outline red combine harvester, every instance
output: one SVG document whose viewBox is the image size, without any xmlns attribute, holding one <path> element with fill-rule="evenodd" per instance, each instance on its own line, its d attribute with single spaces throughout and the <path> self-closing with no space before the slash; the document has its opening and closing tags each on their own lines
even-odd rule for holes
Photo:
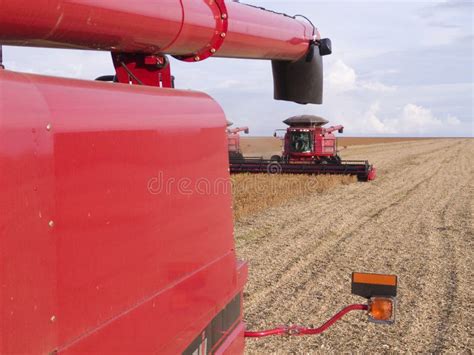
<svg viewBox="0 0 474 355">
<path fill-rule="evenodd" d="M 333 132 L 343 133 L 344 127 L 340 125 L 327 128 L 322 127 L 329 122 L 319 116 L 304 115 L 289 118 L 283 122 L 289 126 L 285 131 L 282 155 L 275 155 L 269 160 L 258 157 L 251 157 L 235 158 L 230 160 L 230 173 L 263 173 L 318 174 L 330 174 L 355 175 L 361 181 L 370 181 L 376 179 L 376 169 L 368 161 L 358 160 L 342 160 L 337 153 L 337 140 Z"/>
<path fill-rule="evenodd" d="M 286 131 L 284 138 L 284 150 L 282 156 L 273 156 L 271 160 L 283 161 L 291 163 L 331 164 L 341 164 L 341 159 L 337 153 L 337 140 L 333 133 L 335 130 L 342 134 L 344 127 L 340 125 L 327 128 L 322 127 L 329 121 L 317 116 L 313 116 L 306 115 L 302 116 L 297 116 L 289 118 L 284 121 L 289 127 Z"/>
<path fill-rule="evenodd" d="M 367 310 L 374 321 L 393 321 L 396 278 L 389 276 L 353 274 L 353 292 L 371 300 L 368 304 L 348 306 L 320 328 L 283 327 L 261 332 L 245 331 L 242 312 L 242 293 L 247 277 L 247 264 L 236 260 L 230 191 L 221 184 L 229 182 L 226 118 L 220 106 L 205 93 L 169 89 L 173 84 L 167 53 L 183 61 L 194 62 L 213 56 L 272 60 L 276 99 L 305 103 L 320 103 L 322 95 L 322 55 L 330 53 L 330 41 L 321 39 L 311 23 L 232 1 L 158 0 L 115 1 L 95 0 L 32 0 L 28 1 L 1 1 L 0 6 L 0 44 L 111 51 L 116 73 L 109 78 L 118 84 L 59 78 L 0 70 L 0 298 L 0 354 L 141 354 L 148 353 L 171 354 L 243 353 L 244 338 L 280 334 L 299 335 L 320 333 L 349 310 Z M 202 193 L 203 182 L 209 184 L 212 193 Z"/>
<path fill-rule="evenodd" d="M 241 148 L 240 143 L 240 132 L 244 132 L 245 134 L 249 134 L 249 127 L 243 127 L 229 128 L 233 124 L 230 122 L 228 122 L 227 135 L 228 140 L 228 144 L 229 160 L 231 161 L 236 159 L 239 160 L 244 159 Z"/>
</svg>

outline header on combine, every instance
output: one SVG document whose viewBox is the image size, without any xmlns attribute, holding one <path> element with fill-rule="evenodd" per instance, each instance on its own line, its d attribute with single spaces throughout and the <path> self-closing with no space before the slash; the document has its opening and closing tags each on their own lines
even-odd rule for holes
<svg viewBox="0 0 474 355">
<path fill-rule="evenodd" d="M 367 181 L 374 180 L 376 176 L 376 169 L 366 161 L 348 160 L 342 160 L 338 154 L 337 147 L 337 139 L 333 132 L 343 133 L 344 127 L 341 125 L 324 127 L 329 121 L 319 116 L 307 115 L 290 117 L 282 122 L 288 125 L 283 140 L 283 151 L 281 155 L 274 155 L 268 160 L 261 158 L 236 157 L 230 160 L 230 169 L 232 173 L 273 173 L 308 174 L 328 174 L 355 175 L 361 181 Z M 277 137 L 276 131 L 273 136 Z"/>
</svg>

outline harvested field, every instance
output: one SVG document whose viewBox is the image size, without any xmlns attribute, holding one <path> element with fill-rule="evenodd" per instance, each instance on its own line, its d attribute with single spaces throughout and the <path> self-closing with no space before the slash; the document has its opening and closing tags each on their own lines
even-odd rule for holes
<svg viewBox="0 0 474 355">
<path fill-rule="evenodd" d="M 245 293 L 245 318 L 249 329 L 261 329 L 283 324 L 318 325 L 345 305 L 363 300 L 350 294 L 350 275 L 352 271 L 392 273 L 399 275 L 397 323 L 391 327 L 369 324 L 363 312 L 350 314 L 323 335 L 308 337 L 277 337 L 247 340 L 247 353 L 305 353 L 315 351 L 338 353 L 345 352 L 378 353 L 400 352 L 471 353 L 474 347 L 472 315 L 474 311 L 472 284 L 474 265 L 472 260 L 473 242 L 473 171 L 474 141 L 470 139 L 438 139 L 356 146 L 343 152 L 344 159 L 368 159 L 378 167 L 378 178 L 375 182 L 341 185 L 322 193 L 308 194 L 240 220 L 234 229 L 239 257 L 248 261 L 250 273 Z"/>
<path fill-rule="evenodd" d="M 359 145 L 383 144 L 388 143 L 406 142 L 411 141 L 416 141 L 425 140 L 431 138 L 421 138 L 399 137 L 342 137 L 338 137 L 337 140 L 338 146 L 342 147 L 347 146 L 347 147 Z"/>
</svg>

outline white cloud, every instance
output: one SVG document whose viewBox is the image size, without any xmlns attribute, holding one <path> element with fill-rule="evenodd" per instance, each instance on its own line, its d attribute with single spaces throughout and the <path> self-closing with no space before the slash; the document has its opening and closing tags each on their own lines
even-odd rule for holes
<svg viewBox="0 0 474 355">
<path fill-rule="evenodd" d="M 359 80 L 355 70 L 340 59 L 338 59 L 330 68 L 325 80 L 331 90 L 337 93 L 341 93 L 358 90 L 366 90 L 374 92 L 383 93 L 392 92 L 396 90 L 394 86 L 389 86 L 377 81 Z"/>
<path fill-rule="evenodd" d="M 448 129 L 461 123 L 456 117 L 449 115 L 444 120 L 434 116 L 431 110 L 414 104 L 407 104 L 404 108 L 399 122 L 401 126 L 401 132 L 414 132 L 420 134 L 427 132 L 433 132 L 445 127 Z"/>
<path fill-rule="evenodd" d="M 379 119 L 377 115 L 380 110 L 380 104 L 377 102 L 370 106 L 368 110 L 365 114 L 363 118 L 363 125 L 365 130 L 369 129 L 372 133 L 381 134 L 392 134 L 396 133 L 394 129 Z"/>
<path fill-rule="evenodd" d="M 380 106 L 379 102 L 375 102 L 369 108 L 363 116 L 362 121 L 365 133 L 382 134 L 424 135 L 442 134 L 443 130 L 448 130 L 454 127 L 459 126 L 461 122 L 455 116 L 449 115 L 444 119 L 434 116 L 431 110 L 422 106 L 411 103 L 405 105 L 401 111 L 394 117 L 383 118 L 379 118 Z"/>
<path fill-rule="evenodd" d="M 461 124 L 460 120 L 456 117 L 451 115 L 448 115 L 446 119 L 446 123 L 451 126 L 459 126 Z"/>
<path fill-rule="evenodd" d="M 331 88 L 341 92 L 350 91 L 356 89 L 356 84 L 357 76 L 355 70 L 347 65 L 341 60 L 339 59 L 332 65 L 330 69 L 326 79 L 327 83 Z"/>
<path fill-rule="evenodd" d="M 371 91 L 383 93 L 392 92 L 396 91 L 396 87 L 392 86 L 389 86 L 379 82 L 373 81 L 361 81 L 359 85 L 360 85 L 361 88 Z"/>
</svg>

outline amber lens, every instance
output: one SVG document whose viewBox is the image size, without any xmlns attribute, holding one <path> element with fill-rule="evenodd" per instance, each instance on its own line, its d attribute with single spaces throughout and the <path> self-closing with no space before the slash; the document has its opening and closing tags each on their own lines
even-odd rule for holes
<svg viewBox="0 0 474 355">
<path fill-rule="evenodd" d="M 371 284 L 382 285 L 393 286 L 397 286 L 397 277 L 394 275 L 377 274 L 369 273 L 352 273 L 352 281 L 355 283 Z"/>
<path fill-rule="evenodd" d="M 371 299 L 369 307 L 369 313 L 372 318 L 376 320 L 384 321 L 388 321 L 392 319 L 393 309 L 393 300 L 388 298 L 375 298 L 375 297 Z"/>
</svg>

